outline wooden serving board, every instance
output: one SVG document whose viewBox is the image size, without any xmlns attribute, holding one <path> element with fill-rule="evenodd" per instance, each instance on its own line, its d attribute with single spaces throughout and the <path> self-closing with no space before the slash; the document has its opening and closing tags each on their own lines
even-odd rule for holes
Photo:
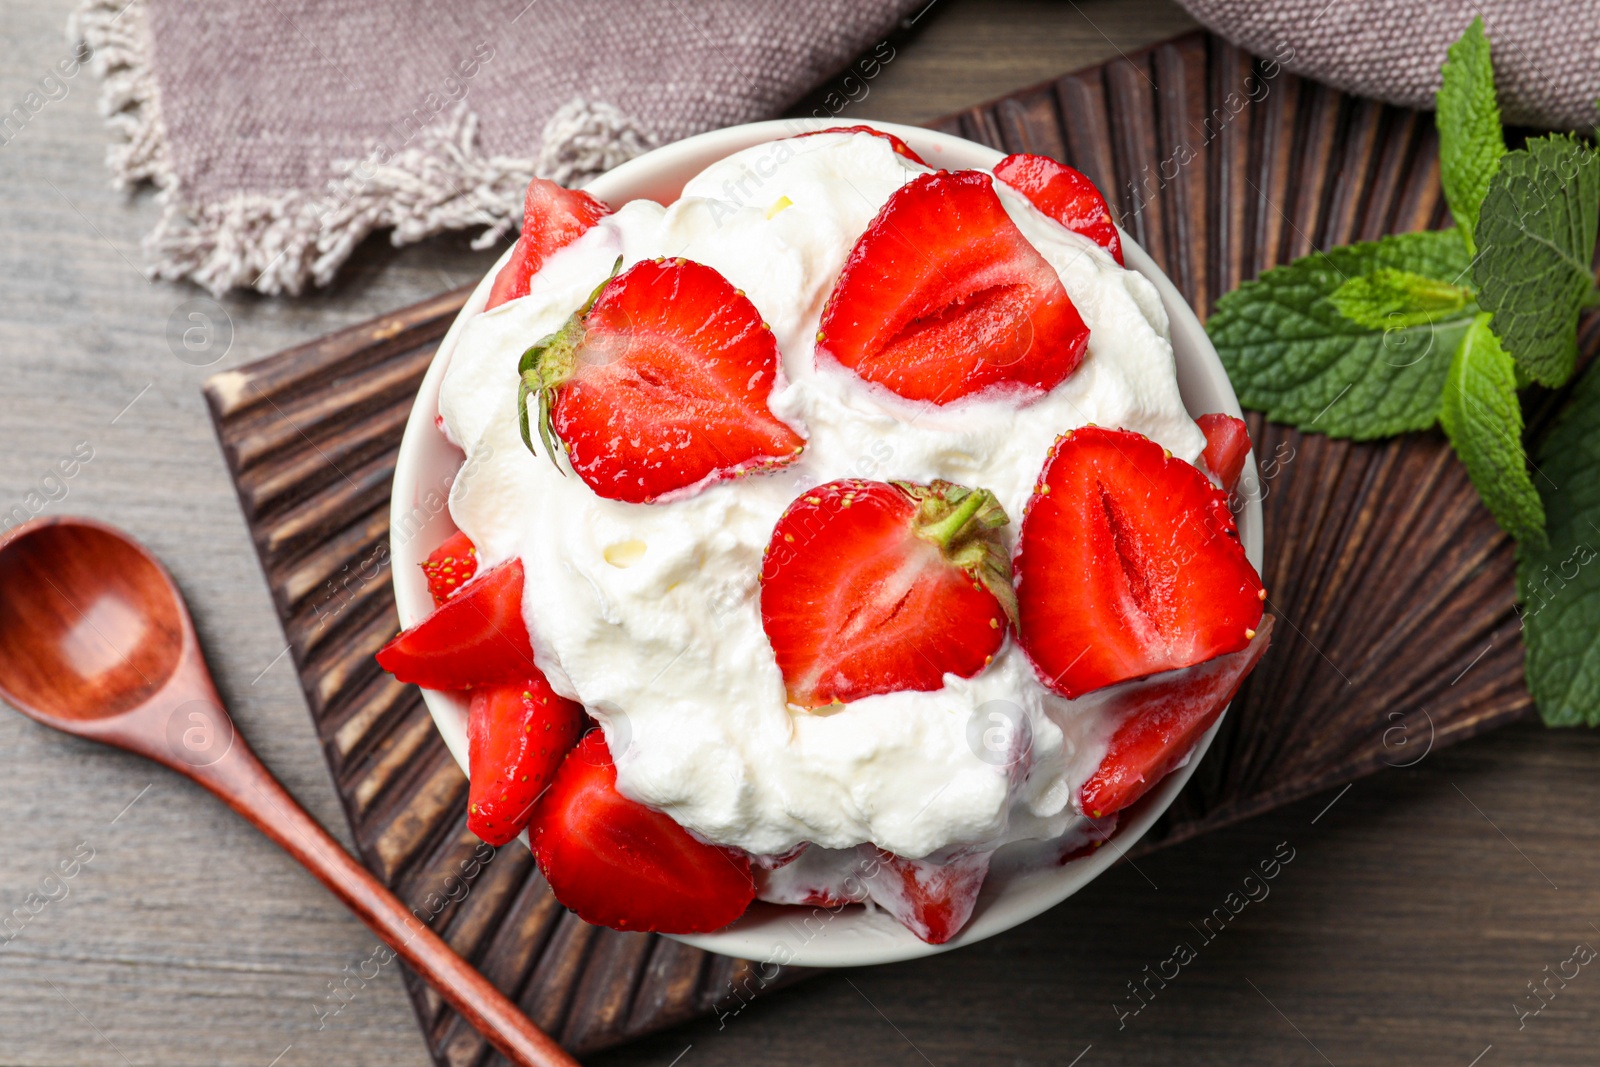
<svg viewBox="0 0 1600 1067">
<path fill-rule="evenodd" d="M 457 291 L 210 379 L 204 392 L 362 860 L 561 1042 L 579 1053 L 609 1046 L 747 998 L 752 967 L 653 936 L 594 929 L 558 907 L 522 845 L 506 846 L 486 864 L 465 827 L 466 781 L 435 731 L 417 692 L 378 672 L 371 656 L 398 628 L 385 554 L 390 484 L 403 426 L 421 377 L 468 290 Z M 1265 514 L 1266 580 L 1281 629 L 1272 649 L 1231 708 L 1218 739 L 1180 799 L 1138 847 L 1141 852 L 1194 836 L 1479 733 L 1529 713 L 1513 599 L 1513 547 L 1480 506 L 1462 468 L 1436 433 L 1358 446 L 1267 424 L 1252 415 Z M 1353 98 L 1263 66 L 1217 38 L 1198 32 L 946 119 L 938 128 L 1008 150 L 1047 153 L 1086 171 L 1106 192 L 1123 223 L 1204 316 L 1219 295 L 1266 268 L 1324 246 L 1445 223 L 1431 116 Z M 428 1046 L 438 1063 L 463 1067 L 497 1060 L 481 1039 L 411 975 L 406 976 Z M 1592 318 L 1580 338 L 1587 353 L 1600 343 Z"/>
</svg>

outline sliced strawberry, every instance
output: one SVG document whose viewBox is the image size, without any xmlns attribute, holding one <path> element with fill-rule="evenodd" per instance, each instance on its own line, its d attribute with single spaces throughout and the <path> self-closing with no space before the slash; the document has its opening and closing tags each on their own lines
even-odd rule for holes
<svg viewBox="0 0 1600 1067">
<path fill-rule="evenodd" d="M 1114 813 L 1101 818 L 1086 820 L 1082 828 L 1070 832 L 1055 842 L 1060 850 L 1060 857 L 1055 861 L 1056 865 L 1061 866 L 1092 855 L 1115 836 L 1119 828 L 1120 816 Z"/>
<path fill-rule="evenodd" d="M 464 533 L 457 531 L 441 545 L 420 565 L 427 579 L 428 587 L 436 605 L 440 605 L 460 591 L 461 587 L 475 575 L 477 568 L 477 559 L 474 545 Z"/>
<path fill-rule="evenodd" d="M 1251 444 L 1246 424 L 1240 419 L 1224 414 L 1203 414 L 1195 420 L 1205 436 L 1207 441 L 1203 454 L 1205 465 L 1217 479 L 1225 493 L 1232 491 L 1241 475 Z"/>
<path fill-rule="evenodd" d="M 530 290 L 531 279 L 536 269 L 531 265 L 533 260 L 528 244 L 520 236 L 513 245 L 511 255 L 495 276 L 484 310 L 488 310 L 527 295 Z"/>
<path fill-rule="evenodd" d="M 1224 495 L 1195 467 L 1166 453 L 1161 446 L 1133 432 L 1087 427 L 1057 438 L 1023 520 L 1015 563 L 1020 613 L 1019 638 L 1044 684 L 1069 697 L 1133 678 L 1191 665 L 1245 648 L 1258 626 L 1266 594 L 1258 574 L 1246 558 Z"/>
<path fill-rule="evenodd" d="M 486 685 L 517 684 L 537 673 L 522 609 L 524 571 L 521 559 L 513 559 L 478 576 L 425 618 L 390 641 L 376 656 L 379 665 L 400 681 L 435 690 L 456 690 Z"/>
<path fill-rule="evenodd" d="M 485 310 L 528 294 L 531 279 L 542 267 L 551 254 L 575 240 L 612 210 L 606 205 L 584 191 L 567 189 L 547 180 L 535 178 L 529 184 L 525 200 L 523 227 L 511 258 L 497 275 Z"/>
<path fill-rule="evenodd" d="M 895 153 L 925 167 L 930 166 L 898 136 L 866 125 L 854 125 L 829 128 L 796 135 L 798 138 L 833 133 L 869 134 L 888 141 Z"/>
<path fill-rule="evenodd" d="M 643 261 L 598 288 L 590 306 L 574 315 L 562 329 L 527 351 L 520 366 L 524 442 L 534 449 L 528 427 L 530 399 L 538 394 L 540 437 L 552 457 L 559 437 L 574 470 L 600 497 L 634 502 L 649 502 L 669 493 L 791 462 L 805 442 L 766 405 L 781 361 L 776 342 L 754 305 L 712 267 L 681 259 Z"/>
<path fill-rule="evenodd" d="M 995 385 L 1048 391 L 1079 366 L 1089 333 L 1054 270 L 1007 216 L 988 175 L 975 171 L 922 174 L 896 191 L 855 244 L 823 313 L 816 358 L 827 357 L 908 399 L 944 404 Z"/>
<path fill-rule="evenodd" d="M 788 866 L 796 861 L 810 848 L 810 842 L 802 842 L 787 851 L 782 853 L 758 855 L 754 854 L 750 855 L 750 860 L 754 869 L 769 871 L 774 871 Z"/>
<path fill-rule="evenodd" d="M 779 904 L 833 908 L 864 901 L 867 893 L 860 877 L 870 868 L 862 862 L 861 852 L 873 851 L 869 845 L 861 849 L 833 850 L 811 845 L 802 847 L 791 862 L 765 869 L 758 863 L 754 864 L 758 900 Z"/>
<path fill-rule="evenodd" d="M 869 865 L 864 881 L 873 902 L 884 908 L 920 939 L 931 944 L 942 944 L 954 937 L 969 920 L 989 868 L 992 852 L 965 852 L 940 862 L 908 859 L 877 849 L 877 863 Z"/>
<path fill-rule="evenodd" d="M 1187 758 L 1201 737 L 1220 716 L 1268 646 L 1274 617 L 1265 615 L 1250 643 L 1243 649 L 1182 670 L 1167 672 L 1129 685 L 1115 696 L 1114 705 L 1127 715 L 1113 735 L 1103 761 L 1079 791 L 1080 809 L 1093 818 L 1105 817 L 1132 804 Z"/>
<path fill-rule="evenodd" d="M 968 678 L 984 668 L 999 648 L 1014 608 L 1008 561 L 994 531 L 1008 520 L 991 493 L 939 481 L 927 486 L 842 479 L 807 491 L 780 517 L 764 557 L 760 601 L 763 625 L 785 680 L 790 702 L 805 706 L 854 701 L 880 692 L 941 689 L 947 672 Z"/>
<path fill-rule="evenodd" d="M 586 922 L 622 930 L 698 933 L 720 929 L 741 916 L 754 897 L 755 887 L 746 855 L 698 841 L 668 816 L 623 797 L 615 788 L 616 773 L 602 733 L 592 730 L 565 760 L 537 809 L 535 847 L 541 869 L 557 899 Z"/>
<path fill-rule="evenodd" d="M 485 842 L 496 847 L 511 840 L 528 824 L 534 805 L 587 725 L 583 707 L 554 693 L 543 674 L 535 671 L 529 678 L 518 684 L 482 687 L 472 691 L 468 724 L 470 780 L 467 827 Z"/>
<path fill-rule="evenodd" d="M 1047 157 L 1025 154 L 1015 154 L 1005 158 L 992 169 L 995 177 L 1025 195 L 1039 210 L 1065 227 L 1090 239 L 1108 250 L 1120 266 L 1124 264 L 1120 237 L 1105 198 L 1094 184 L 1081 172 Z"/>
</svg>

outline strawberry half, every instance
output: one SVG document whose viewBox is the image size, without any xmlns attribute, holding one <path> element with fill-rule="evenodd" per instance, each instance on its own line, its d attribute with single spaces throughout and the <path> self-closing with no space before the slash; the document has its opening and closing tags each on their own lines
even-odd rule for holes
<svg viewBox="0 0 1600 1067">
<path fill-rule="evenodd" d="M 854 245 L 823 313 L 815 352 L 908 399 L 944 404 L 992 386 L 1009 385 L 1047 392 L 1082 362 L 1089 332 L 1053 269 L 1005 213 L 989 176 L 975 170 L 922 174 L 896 191 Z"/>
<path fill-rule="evenodd" d="M 797 138 L 833 133 L 868 134 L 888 141 L 896 154 L 925 167 L 930 166 L 899 137 L 891 133 L 863 125 L 854 125 L 829 128 L 796 135 Z"/>
<path fill-rule="evenodd" d="M 1052 448 L 1023 521 L 1015 563 L 1020 616 L 1019 638 L 1044 684 L 1069 697 L 1126 680 L 1191 665 L 1243 649 L 1256 634 L 1266 594 L 1258 574 L 1246 558 L 1224 495 L 1195 467 L 1170 455 L 1158 444 L 1133 432 L 1090 427 L 1062 435 Z"/>
<path fill-rule="evenodd" d="M 522 359 L 519 403 L 524 441 L 532 451 L 528 403 L 538 395 L 540 437 L 553 460 L 558 437 L 575 472 L 601 497 L 632 502 L 650 502 L 668 493 L 792 461 L 805 442 L 766 406 L 781 362 L 774 336 L 750 300 L 711 267 L 681 259 L 643 261 L 603 284 L 562 329 L 529 349 Z"/>
<path fill-rule="evenodd" d="M 380 666 L 400 681 L 435 690 L 456 690 L 486 685 L 518 684 L 537 673 L 522 609 L 524 570 L 520 559 L 512 559 L 476 577 L 416 625 L 395 637 L 375 655 Z"/>
<path fill-rule="evenodd" d="M 1047 157 L 1027 154 L 1015 154 L 1005 158 L 992 169 L 995 177 L 1026 196 L 1035 207 L 1067 228 L 1086 237 L 1107 249 L 1119 265 L 1125 265 L 1119 234 L 1104 196 L 1086 176 L 1074 169 Z"/>
<path fill-rule="evenodd" d="M 1203 457 L 1206 466 L 1217 479 L 1225 493 L 1232 491 L 1241 475 L 1251 444 L 1246 424 L 1240 419 L 1224 414 L 1203 414 L 1195 420 L 1207 439 Z"/>
<path fill-rule="evenodd" d="M 942 862 L 909 859 L 876 849 L 876 863 L 869 861 L 864 882 L 873 902 L 884 908 L 920 939 L 931 944 L 943 944 L 955 936 L 970 918 L 990 865 L 991 851 L 960 854 Z"/>
<path fill-rule="evenodd" d="M 420 565 L 426 576 L 428 587 L 437 607 L 457 593 L 476 574 L 477 564 L 475 546 L 464 533 L 457 531 L 441 545 Z"/>
<path fill-rule="evenodd" d="M 510 259 L 496 276 L 485 310 L 528 294 L 532 276 L 538 272 L 551 254 L 575 240 L 612 211 L 607 205 L 583 191 L 567 189 L 547 180 L 535 178 L 529 184 L 525 200 L 523 227 Z"/>
<path fill-rule="evenodd" d="M 564 761 L 536 811 L 534 844 L 540 867 L 557 899 L 586 922 L 621 930 L 698 933 L 721 929 L 743 914 L 756 893 L 750 865 L 745 854 L 700 842 L 668 816 L 623 797 L 615 788 L 616 772 L 601 731 L 591 731 Z"/>
<path fill-rule="evenodd" d="M 1107 754 L 1078 794 L 1081 810 L 1092 818 L 1101 818 L 1130 806 L 1182 762 L 1231 701 L 1268 646 L 1274 617 L 1265 615 L 1250 643 L 1243 649 L 1179 671 L 1169 672 L 1129 685 L 1126 692 L 1116 694 L 1115 706 L 1126 707 L 1126 717 L 1111 738 Z"/>
<path fill-rule="evenodd" d="M 468 724 L 470 780 L 467 827 L 485 842 L 498 847 L 513 839 L 528 823 L 535 803 L 583 732 L 586 717 L 582 706 L 555 693 L 542 673 L 536 672 L 518 684 L 482 687 L 472 691 Z"/>
<path fill-rule="evenodd" d="M 875 694 L 903 690 L 938 690 L 947 672 L 968 678 L 984 668 L 998 649 L 1015 610 L 1009 563 L 994 531 L 1008 520 L 993 494 L 940 481 L 930 485 L 841 480 L 810 489 L 781 515 L 764 556 L 760 597 L 762 621 L 792 702 L 806 707 L 852 701 Z"/>
</svg>

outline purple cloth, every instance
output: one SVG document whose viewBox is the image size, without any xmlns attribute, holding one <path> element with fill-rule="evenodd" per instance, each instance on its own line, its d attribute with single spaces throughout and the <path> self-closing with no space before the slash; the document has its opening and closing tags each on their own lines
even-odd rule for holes
<svg viewBox="0 0 1600 1067">
<path fill-rule="evenodd" d="M 1179 0 L 1199 21 L 1218 34 L 1259 56 L 1294 56 L 1282 63 L 1291 71 L 1351 92 L 1409 107 L 1431 109 L 1446 51 L 1477 15 L 1482 15 L 1491 48 L 1502 112 L 1507 121 L 1547 128 L 1587 131 L 1595 127 L 1600 96 L 1600 0 L 1232 0 Z"/>
<path fill-rule="evenodd" d="M 710 129 L 772 116 L 889 33 L 917 0 L 513 0 L 509 3 L 392 0 L 383 4 L 290 0 L 210 0 L 202 5 L 163 0 L 88 0 L 74 17 L 74 30 L 94 51 L 93 63 L 106 80 L 107 110 L 123 137 L 110 153 L 113 172 L 124 185 L 150 179 L 162 189 L 165 213 L 146 247 L 159 276 L 192 279 L 216 292 L 245 285 L 273 294 L 326 283 L 361 238 L 386 228 L 397 245 L 449 229 L 484 228 L 483 245 L 497 240 L 519 220 L 522 189 L 535 173 L 573 185 L 655 145 Z"/>
</svg>

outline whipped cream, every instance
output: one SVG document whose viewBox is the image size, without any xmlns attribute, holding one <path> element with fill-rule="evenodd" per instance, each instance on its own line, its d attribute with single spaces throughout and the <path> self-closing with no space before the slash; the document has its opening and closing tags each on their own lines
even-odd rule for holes
<svg viewBox="0 0 1600 1067">
<path fill-rule="evenodd" d="M 630 202 L 548 260 L 524 296 L 469 321 L 442 383 L 440 409 L 450 436 L 472 456 L 452 489 L 450 511 L 488 566 L 520 555 L 527 573 L 524 610 L 538 663 L 559 692 L 584 704 L 604 728 L 623 794 L 665 812 L 701 837 L 758 854 L 785 853 L 803 841 L 842 850 L 867 842 L 911 858 L 958 846 L 1056 838 L 1085 824 L 1072 799 L 1102 757 L 1118 716 L 1093 694 L 1072 702 L 1046 691 L 1012 636 L 978 677 L 952 677 L 936 692 L 895 692 L 817 711 L 792 708 L 760 621 L 758 580 L 764 550 L 780 513 L 806 488 L 843 477 L 926 482 L 938 478 L 993 490 L 1012 520 L 1003 535 L 1013 549 L 1025 506 L 1056 436 L 1089 423 L 1137 430 L 1192 463 L 1205 443 L 1179 396 L 1165 313 L 1155 287 L 1087 239 L 1067 231 L 1000 182 L 994 185 L 1008 214 L 1055 270 L 1090 331 L 1085 361 L 1049 394 L 972 397 L 942 407 L 907 401 L 813 356 L 821 310 L 854 243 L 895 190 L 925 170 L 873 135 L 826 134 L 759 145 L 718 161 L 689 182 L 676 203 Z M 774 473 L 743 476 L 661 504 L 631 504 L 598 498 L 579 478 L 524 448 L 518 430 L 516 362 L 529 345 L 562 326 L 621 255 L 624 269 L 643 258 L 683 257 L 712 266 L 745 293 L 772 328 L 784 361 L 769 407 L 808 440 L 798 461 Z"/>
</svg>

